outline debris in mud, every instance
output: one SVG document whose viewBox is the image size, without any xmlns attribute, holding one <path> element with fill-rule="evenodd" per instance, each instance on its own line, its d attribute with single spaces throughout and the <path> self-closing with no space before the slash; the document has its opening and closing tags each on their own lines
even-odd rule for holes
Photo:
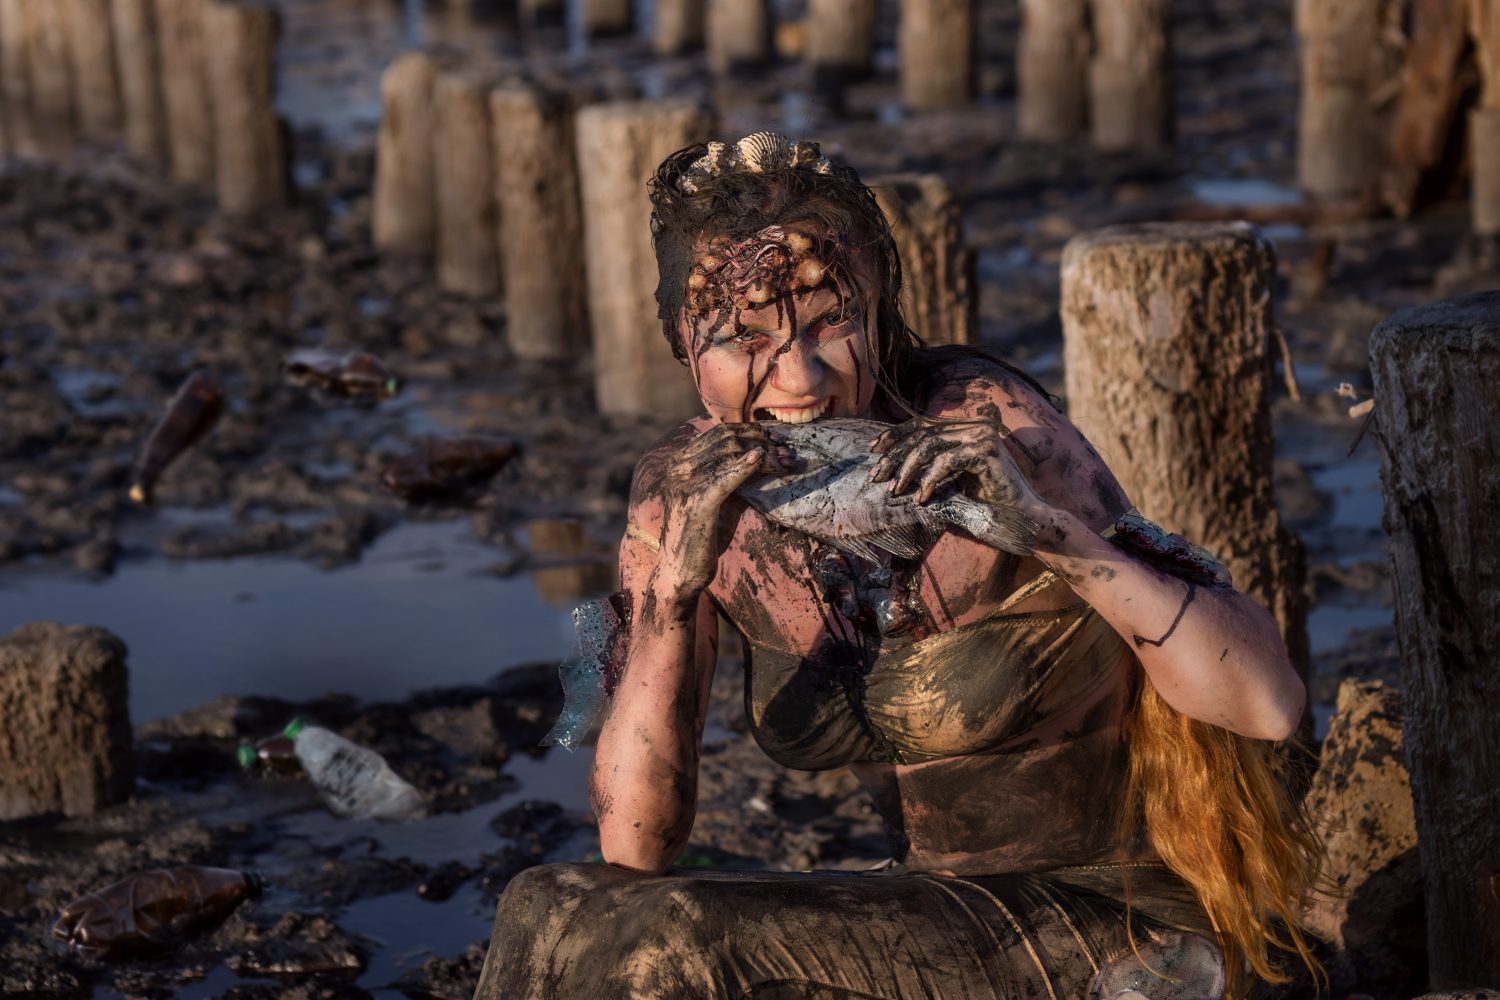
<svg viewBox="0 0 1500 1000">
<path fill-rule="evenodd" d="M 364 971 L 367 964 L 366 949 L 348 936 L 331 920 L 323 916 L 294 912 L 285 914 L 264 934 L 267 940 L 242 954 L 230 956 L 225 964 L 240 976 L 301 976 L 330 973 L 356 975 Z"/>
<path fill-rule="evenodd" d="M 131 499 L 140 504 L 150 504 L 155 483 L 170 464 L 205 435 L 219 419 L 224 410 L 224 396 L 218 380 L 208 372 L 200 370 L 191 375 L 171 400 L 165 413 L 148 438 L 135 467 L 130 493 Z"/>
<path fill-rule="evenodd" d="M 291 353 L 283 362 L 283 371 L 288 381 L 294 384 L 311 388 L 328 397 L 371 403 L 397 395 L 402 387 L 400 381 L 383 362 L 371 354 L 361 351 L 352 351 L 342 354 L 320 349 L 301 349 Z"/>
<path fill-rule="evenodd" d="M 78 899 L 66 906 L 52 928 L 53 936 L 64 941 L 84 957 L 108 961 L 165 955 L 183 940 L 221 922 L 246 899 L 259 894 L 263 885 L 257 875 L 227 869 L 198 866 L 178 866 L 134 874 Z"/>
<path fill-rule="evenodd" d="M 382 476 L 382 485 L 409 503 L 422 503 L 457 499 L 486 485 L 520 450 L 514 441 L 484 436 L 468 436 L 438 441 L 428 441 L 417 451 L 390 464 Z"/>
<path fill-rule="evenodd" d="M 407 820 L 420 818 L 426 811 L 426 803 L 421 793 L 394 771 L 380 754 L 350 741 L 322 727 L 306 725 L 298 718 L 287 726 L 283 734 L 292 741 L 295 755 L 331 810 L 342 816 L 387 820 Z"/>
<path fill-rule="evenodd" d="M 293 738 L 284 732 L 260 739 L 255 744 L 242 744 L 238 749 L 237 758 L 242 768 L 248 770 L 257 769 L 265 773 L 284 776 L 296 776 L 304 773 L 301 762 L 297 755 Z"/>
</svg>

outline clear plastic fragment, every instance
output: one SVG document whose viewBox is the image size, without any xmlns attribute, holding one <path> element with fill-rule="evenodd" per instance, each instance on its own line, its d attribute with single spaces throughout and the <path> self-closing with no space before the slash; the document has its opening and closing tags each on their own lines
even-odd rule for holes
<svg viewBox="0 0 1500 1000">
<path fill-rule="evenodd" d="M 622 641 L 628 616 L 624 611 L 624 594 L 618 593 L 582 603 L 572 611 L 576 636 L 574 654 L 559 665 L 559 674 L 564 694 L 564 705 L 553 727 L 540 743 L 544 746 L 557 745 L 570 751 L 587 744 L 596 736 L 622 664 L 617 651 L 624 648 Z"/>
<path fill-rule="evenodd" d="M 1148 940 L 1137 939 L 1137 949 L 1107 963 L 1100 971 L 1091 994 L 1093 1000 L 1223 1000 L 1226 986 L 1225 966 L 1221 952 L 1212 942 L 1200 935 L 1176 931 L 1152 932 Z"/>
</svg>

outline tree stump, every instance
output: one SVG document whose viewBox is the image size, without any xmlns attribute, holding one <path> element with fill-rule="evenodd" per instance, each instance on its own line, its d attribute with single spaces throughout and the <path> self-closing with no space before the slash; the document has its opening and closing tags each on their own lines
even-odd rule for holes
<svg viewBox="0 0 1500 1000">
<path fill-rule="evenodd" d="M 1384 526 L 1389 536 L 1406 708 L 1404 739 L 1412 785 L 1428 915 L 1428 971 L 1434 990 L 1500 983 L 1500 781 L 1500 729 L 1493 718 L 1500 691 L 1500 543 L 1490 523 L 1500 501 L 1500 333 L 1500 292 L 1489 291 L 1402 310 L 1378 324 L 1369 342 L 1385 500 Z"/>
<path fill-rule="evenodd" d="M 588 106 L 578 111 L 576 132 L 598 409 L 605 415 L 644 415 L 672 419 L 702 411 L 689 371 L 674 358 L 663 336 L 655 298 L 658 277 L 649 224 L 650 206 L 646 183 L 665 156 L 707 136 L 710 124 L 694 104 L 674 101 L 616 102 Z"/>
<path fill-rule="evenodd" d="M 424 52 L 410 52 L 397 57 L 386 70 L 381 79 L 382 115 L 378 131 L 372 211 L 373 242 L 378 249 L 420 256 L 432 256 L 436 242 L 436 194 L 433 178 L 433 124 L 432 93 L 436 72 L 432 59 Z"/>
<path fill-rule="evenodd" d="M 22 9 L 24 16 L 32 113 L 38 147 L 43 156 L 60 158 L 69 154 L 76 140 L 74 97 L 66 31 L 61 6 L 54 0 L 25 0 Z"/>
<path fill-rule="evenodd" d="M 164 159 L 166 150 L 166 125 L 162 89 L 155 0 L 113 0 L 111 11 L 126 145 L 134 155 L 147 162 L 157 162 Z"/>
<path fill-rule="evenodd" d="M 675 56 L 699 48 L 704 42 L 705 0 L 656 0 L 654 38 L 654 50 L 658 56 Z"/>
<path fill-rule="evenodd" d="M 284 130 L 274 108 L 275 50 L 280 31 L 279 13 L 272 7 L 240 0 L 213 0 L 202 10 L 215 130 L 215 178 L 219 208 L 230 215 L 245 215 L 285 204 L 289 193 L 289 165 Z"/>
<path fill-rule="evenodd" d="M 974 255 L 962 242 L 959 202 L 950 187 L 938 175 L 906 174 L 872 178 L 870 185 L 891 227 L 903 270 L 902 308 L 908 323 L 928 345 L 972 343 L 977 332 L 977 286 Z"/>
<path fill-rule="evenodd" d="M 214 183 L 214 136 L 202 15 L 206 0 L 156 0 L 161 85 L 166 114 L 168 149 L 172 176 L 178 183 L 207 186 Z"/>
<path fill-rule="evenodd" d="M 515 356 L 529 360 L 572 360 L 588 352 L 588 328 L 584 252 L 575 140 L 575 101 L 571 94 L 559 88 L 515 82 L 496 89 L 489 97 L 494 136 L 495 194 L 499 219 L 498 238 L 506 307 L 507 338 Z"/>
<path fill-rule="evenodd" d="M 583 32 L 588 37 L 601 37 L 627 34 L 632 30 L 633 24 L 632 0 L 581 0 L 580 12 Z"/>
<path fill-rule="evenodd" d="M 1089 68 L 1089 86 L 1092 142 L 1099 149 L 1115 151 L 1150 151 L 1165 148 L 1172 138 L 1173 118 L 1167 17 L 1169 0 L 1091 0 L 1096 50 Z"/>
<path fill-rule="evenodd" d="M 973 81 L 974 15 L 972 0 L 902 0 L 898 33 L 900 92 L 903 106 L 912 111 L 926 111 L 962 106 L 971 100 L 974 92 Z"/>
<path fill-rule="evenodd" d="M 40 156 L 40 148 L 33 121 L 31 88 L 28 64 L 27 16 L 23 6 L 28 0 L 0 0 L 0 113 L 6 138 L 6 155 L 21 156 Z"/>
<path fill-rule="evenodd" d="M 498 232 L 495 197 L 494 140 L 490 119 L 489 94 L 494 79 L 480 72 L 455 69 L 438 73 L 433 88 L 434 119 L 432 168 L 436 195 L 437 225 L 436 269 L 439 284 L 444 290 L 472 297 L 490 296 L 500 291 L 501 271 L 497 244 Z"/>
<path fill-rule="evenodd" d="M 110 9 L 111 0 L 59 0 L 67 36 L 71 71 L 80 131 L 85 136 L 96 139 L 106 139 L 119 134 L 121 121 L 121 103 L 115 68 L 115 47 Z"/>
<path fill-rule="evenodd" d="M 764 66 L 771 58 L 772 19 L 767 0 L 707 0 L 705 32 L 709 66 L 712 72 L 718 75 L 750 73 Z"/>
<path fill-rule="evenodd" d="M 1062 264 L 1062 313 L 1069 416 L 1102 455 L 1142 514 L 1214 552 L 1232 572 L 1235 586 L 1267 607 L 1278 621 L 1293 663 L 1306 680 L 1308 660 L 1304 554 L 1299 541 L 1283 526 L 1275 504 L 1270 398 L 1273 375 L 1269 341 L 1274 322 L 1269 304 L 1276 269 L 1271 244 L 1247 223 L 1118 226 L 1076 236 L 1065 246 Z"/>
<path fill-rule="evenodd" d="M 872 74 L 877 8 L 876 0 L 810 0 L 806 21 L 806 60 L 810 69 L 813 91 L 839 98 L 849 84 L 868 78 Z"/>
<path fill-rule="evenodd" d="M 1380 127 L 1370 95 L 1376 83 L 1383 0 L 1297 0 L 1296 26 L 1300 41 L 1300 103 L 1298 121 L 1298 183 L 1305 192 L 1320 197 L 1360 196 L 1372 190 L 1377 182 L 1382 161 Z"/>
<path fill-rule="evenodd" d="M 1017 52 L 1017 129 L 1023 139 L 1040 142 L 1063 142 L 1083 137 L 1088 127 L 1088 94 L 1090 35 L 1087 25 L 1087 0 L 1023 0 L 1021 6 L 1022 20 Z"/>
<path fill-rule="evenodd" d="M 1470 0 L 1470 21 L 1482 82 L 1479 106 L 1470 111 L 1469 130 L 1472 164 L 1471 218 L 1474 232 L 1482 236 L 1500 236 L 1500 0 Z"/>
</svg>

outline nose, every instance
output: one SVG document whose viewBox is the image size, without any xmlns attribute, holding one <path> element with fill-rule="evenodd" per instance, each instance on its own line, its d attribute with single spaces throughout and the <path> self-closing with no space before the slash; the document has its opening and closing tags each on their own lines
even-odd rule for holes
<svg viewBox="0 0 1500 1000">
<path fill-rule="evenodd" d="M 775 367 L 770 380 L 772 387 L 789 396 L 806 397 L 814 395 L 822 380 L 823 364 L 816 351 L 810 347 L 803 338 L 794 338 L 790 345 L 775 361 Z"/>
</svg>

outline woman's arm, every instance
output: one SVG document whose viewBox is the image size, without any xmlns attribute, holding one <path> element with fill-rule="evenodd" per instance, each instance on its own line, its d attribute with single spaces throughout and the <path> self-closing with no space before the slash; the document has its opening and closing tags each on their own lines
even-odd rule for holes
<svg viewBox="0 0 1500 1000">
<path fill-rule="evenodd" d="M 956 474 L 973 474 L 981 499 L 1018 507 L 1042 524 L 1036 555 L 1132 644 L 1149 678 L 1169 705 L 1188 716 L 1255 738 L 1281 740 L 1296 730 L 1305 700 L 1305 688 L 1291 665 L 1279 630 L 1268 612 L 1247 595 L 1225 587 L 1193 584 L 1157 569 L 1104 540 L 1099 534 L 1131 506 L 1112 473 L 1071 423 L 1019 380 L 998 377 L 963 380 L 945 416 L 975 414 L 986 421 L 956 427 L 912 421 L 881 437 L 876 446 L 890 460 L 875 469 L 876 478 L 890 479 L 895 490 L 915 489 L 921 501 Z"/>
<path fill-rule="evenodd" d="M 631 522 L 646 536 L 662 539 L 659 552 L 628 533 L 621 547 L 621 585 L 630 597 L 631 622 L 625 663 L 599 737 L 589 784 L 605 860 L 622 867 L 655 874 L 666 871 L 687 843 L 695 813 L 698 757 L 717 647 L 717 613 L 705 593 L 717 569 L 719 507 L 738 486 L 760 471 L 784 471 L 758 425 L 718 425 L 700 434 L 687 427 L 645 457 L 637 467 L 630 508 Z"/>
</svg>

